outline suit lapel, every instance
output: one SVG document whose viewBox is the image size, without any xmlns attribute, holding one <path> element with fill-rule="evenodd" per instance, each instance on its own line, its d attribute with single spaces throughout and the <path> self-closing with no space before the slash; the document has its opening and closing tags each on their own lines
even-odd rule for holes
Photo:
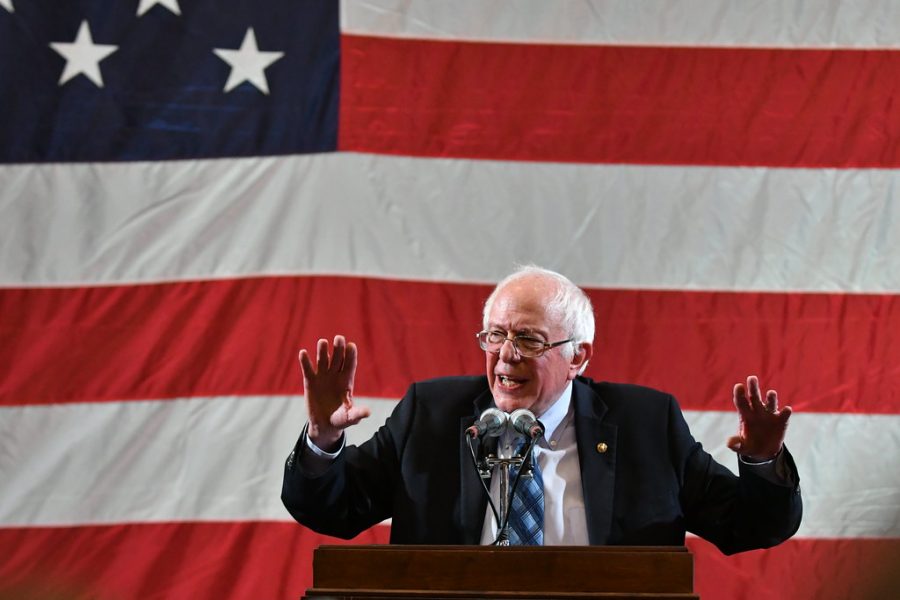
<svg viewBox="0 0 900 600">
<path fill-rule="evenodd" d="M 493 406 L 493 397 L 488 389 L 474 400 L 474 411 L 472 415 L 461 418 L 459 431 L 460 437 L 459 461 L 460 467 L 460 504 L 461 528 L 463 539 L 462 544 L 476 545 L 480 543 L 484 517 L 487 506 L 487 499 L 479 477 L 473 464 L 470 450 L 466 439 L 465 430 L 474 423 L 478 416 L 486 409 Z"/>
<path fill-rule="evenodd" d="M 573 386 L 573 401 L 575 405 L 575 423 L 589 540 L 592 545 L 606 545 L 610 533 L 614 496 L 617 426 L 602 422 L 608 408 L 600 397 L 587 385 L 576 379 Z"/>
</svg>

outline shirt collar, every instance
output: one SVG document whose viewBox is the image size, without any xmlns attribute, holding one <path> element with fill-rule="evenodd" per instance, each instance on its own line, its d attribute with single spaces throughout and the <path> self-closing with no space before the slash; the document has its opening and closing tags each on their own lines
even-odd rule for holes
<svg viewBox="0 0 900 600">
<path fill-rule="evenodd" d="M 569 381 L 558 400 L 551 405 L 543 414 L 537 417 L 545 429 L 544 437 L 549 440 L 554 434 L 556 429 L 567 415 L 570 407 L 572 394 L 572 381 Z"/>
</svg>

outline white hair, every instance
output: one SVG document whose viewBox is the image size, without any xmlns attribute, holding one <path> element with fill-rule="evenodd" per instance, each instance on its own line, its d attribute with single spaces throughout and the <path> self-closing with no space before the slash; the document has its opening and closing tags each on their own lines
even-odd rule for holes
<svg viewBox="0 0 900 600">
<path fill-rule="evenodd" d="M 567 359 L 571 359 L 577 349 L 584 343 L 592 343 L 595 332 L 595 323 L 592 305 L 586 293 L 566 277 L 559 273 L 533 265 L 526 265 L 519 268 L 499 282 L 485 302 L 483 310 L 483 328 L 487 329 L 493 303 L 500 290 L 509 283 L 528 277 L 537 277 L 556 282 L 557 292 L 547 305 L 548 309 L 562 315 L 562 325 L 568 336 L 572 338 L 572 343 L 561 348 Z"/>
</svg>

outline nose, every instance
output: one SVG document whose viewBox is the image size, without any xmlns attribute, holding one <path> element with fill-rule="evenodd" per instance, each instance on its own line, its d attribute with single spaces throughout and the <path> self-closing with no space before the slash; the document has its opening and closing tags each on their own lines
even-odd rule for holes
<svg viewBox="0 0 900 600">
<path fill-rule="evenodd" d="M 513 362 L 518 360 L 521 358 L 516 347 L 511 338 L 507 338 L 500 347 L 499 356 L 505 362 Z"/>
</svg>

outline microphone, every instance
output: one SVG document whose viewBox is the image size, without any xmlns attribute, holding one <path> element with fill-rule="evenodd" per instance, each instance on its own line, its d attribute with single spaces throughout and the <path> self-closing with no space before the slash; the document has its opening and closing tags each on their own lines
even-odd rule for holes
<svg viewBox="0 0 900 600">
<path fill-rule="evenodd" d="M 489 408 L 482 413 L 478 420 L 473 425 L 466 429 L 466 435 L 472 438 L 487 437 L 496 437 L 502 434 L 507 425 L 508 415 L 504 412 L 496 408 Z"/>
<path fill-rule="evenodd" d="M 532 439 L 538 439 L 544 435 L 544 427 L 536 418 L 533 413 L 526 409 L 517 409 L 509 415 L 510 422 L 514 430 Z"/>
</svg>

